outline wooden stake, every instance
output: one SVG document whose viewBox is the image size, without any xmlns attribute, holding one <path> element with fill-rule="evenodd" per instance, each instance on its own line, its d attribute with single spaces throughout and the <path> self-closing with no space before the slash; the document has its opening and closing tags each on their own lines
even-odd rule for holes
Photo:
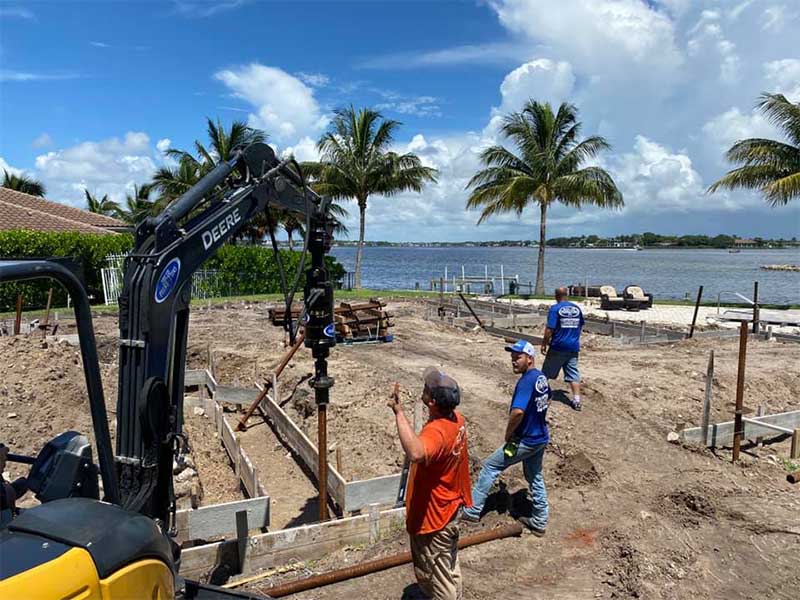
<svg viewBox="0 0 800 600">
<path fill-rule="evenodd" d="M 705 390 L 702 418 L 702 436 L 704 444 L 707 446 L 709 445 L 708 434 L 710 418 L 710 414 L 713 392 L 714 362 L 714 350 L 711 350 L 708 363 Z"/>
<path fill-rule="evenodd" d="M 754 285 L 753 308 L 753 315 L 752 332 L 756 335 L 758 332 L 759 323 L 760 317 L 760 312 L 758 302 L 758 281 L 754 281 Z"/>
<path fill-rule="evenodd" d="M 343 470 L 342 472 L 341 451 L 341 447 L 337 446 L 335 450 L 336 468 L 337 472 L 344 477 Z"/>
<path fill-rule="evenodd" d="M 698 313 L 703 291 L 703 286 L 700 286 L 698 292 L 693 316 L 689 334 L 688 333 L 688 338 L 692 338 L 694 331 Z"/>
<path fill-rule="evenodd" d="M 733 452 L 732 459 L 734 463 L 739 459 L 740 448 L 743 435 L 743 427 L 744 423 L 742 418 L 744 386 L 745 380 L 746 355 L 748 330 L 747 323 L 743 320 L 740 325 L 740 338 L 738 362 L 737 385 L 734 424 Z"/>
<path fill-rule="evenodd" d="M 800 458 L 800 429 L 795 428 L 793 433 L 791 443 L 790 458 L 795 459 Z"/>
<path fill-rule="evenodd" d="M 41 327 L 43 333 L 41 338 L 46 339 L 48 326 L 51 307 L 53 294 L 53 287 L 49 288 L 49 289 L 45 315 L 43 323 L 40 327 Z"/>
<path fill-rule="evenodd" d="M 22 311 L 23 301 L 23 295 L 19 294 L 17 298 L 16 309 L 16 314 L 13 333 L 15 335 L 19 335 L 20 331 Z"/>
</svg>

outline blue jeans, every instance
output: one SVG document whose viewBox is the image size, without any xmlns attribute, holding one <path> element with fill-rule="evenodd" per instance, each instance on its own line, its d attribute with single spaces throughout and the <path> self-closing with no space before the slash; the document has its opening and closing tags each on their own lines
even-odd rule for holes
<svg viewBox="0 0 800 600">
<path fill-rule="evenodd" d="M 472 498 L 473 506 L 463 511 L 471 517 L 480 517 L 490 490 L 498 476 L 510 466 L 522 462 L 524 475 L 529 485 L 533 507 L 531 517 L 533 523 L 537 528 L 546 529 L 549 513 L 547 495 L 543 477 L 542 468 L 544 454 L 547 443 L 531 446 L 520 443 L 516 455 L 508 459 L 504 454 L 502 445 L 485 460 L 477 481 L 472 490 Z"/>
</svg>

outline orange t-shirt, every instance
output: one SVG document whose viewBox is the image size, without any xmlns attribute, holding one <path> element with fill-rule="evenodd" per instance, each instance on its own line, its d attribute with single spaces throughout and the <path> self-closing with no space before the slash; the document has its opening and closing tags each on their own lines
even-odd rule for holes
<svg viewBox="0 0 800 600">
<path fill-rule="evenodd" d="M 423 444 L 425 456 L 424 461 L 412 465 L 408 482 L 406 526 L 409 534 L 425 534 L 443 529 L 452 518 L 460 506 L 471 506 L 471 491 L 465 420 L 461 414 L 454 410 L 455 420 L 437 418 L 430 421 L 422 428 L 419 437 Z"/>
</svg>

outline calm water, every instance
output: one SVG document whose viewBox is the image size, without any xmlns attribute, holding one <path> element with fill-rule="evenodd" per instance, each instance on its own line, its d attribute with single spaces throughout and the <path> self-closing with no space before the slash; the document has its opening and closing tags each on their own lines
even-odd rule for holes
<svg viewBox="0 0 800 600">
<path fill-rule="evenodd" d="M 716 299 L 718 292 L 737 292 L 752 298 L 753 282 L 759 281 L 759 298 L 762 302 L 779 303 L 800 303 L 800 273 L 760 270 L 760 264 L 800 264 L 800 249 L 778 250 L 743 250 L 739 253 L 730 253 L 726 250 L 688 250 L 666 249 L 636 251 L 619 249 L 594 249 L 590 250 L 547 248 L 545 262 L 545 285 L 548 292 L 556 286 L 583 283 L 588 277 L 589 285 L 613 284 L 620 294 L 626 285 L 637 284 L 658 298 L 684 298 L 687 291 L 693 299 L 700 285 L 704 285 L 704 300 Z M 366 247 L 364 251 L 362 282 L 363 286 L 378 289 L 413 289 L 417 281 L 422 289 L 429 289 L 429 280 L 443 276 L 446 265 L 449 277 L 460 276 L 463 264 L 467 275 L 483 275 L 487 265 L 490 275 L 499 276 L 502 264 L 506 276 L 519 274 L 521 284 L 535 281 L 537 248 L 493 248 L 471 247 L 421 248 Z M 332 254 L 351 272 L 355 267 L 355 248 L 332 248 Z M 733 294 L 723 293 L 722 300 L 737 300 Z"/>
</svg>

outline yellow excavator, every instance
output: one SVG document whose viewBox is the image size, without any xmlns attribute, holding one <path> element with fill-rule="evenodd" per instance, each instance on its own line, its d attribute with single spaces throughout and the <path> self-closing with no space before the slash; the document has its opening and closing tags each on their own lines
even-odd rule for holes
<svg viewBox="0 0 800 600">
<path fill-rule="evenodd" d="M 272 207 L 303 214 L 306 223 L 303 255 L 292 283 L 287 281 L 273 237 L 273 246 L 280 268 L 291 337 L 297 334 L 297 323 L 292 325 L 290 306 L 301 276 L 305 271 L 302 320 L 306 345 L 315 359 L 314 386 L 317 404 L 327 404 L 333 380 L 327 375 L 327 358 L 335 340 L 333 320 L 333 288 L 324 259 L 332 240 L 328 198 L 320 198 L 307 185 L 299 166 L 293 159 L 279 160 L 268 145 L 259 143 L 240 150 L 231 161 L 223 161 L 159 215 L 145 219 L 135 229 L 134 249 L 125 261 L 123 288 L 119 301 L 119 363 L 116 452 L 112 449 L 88 296 L 79 275 L 66 265 L 50 260 L 0 261 L 0 282 L 53 278 L 65 287 L 73 302 L 92 418 L 97 464 L 88 437 L 72 430 L 61 434 L 46 444 L 36 457 L 20 456 L 3 449 L 6 459 L 30 465 L 29 476 L 1 487 L 4 507 L 0 534 L 0 600 L 135 600 L 265 598 L 180 578 L 180 547 L 174 542 L 176 505 L 172 482 L 173 461 L 182 462 L 188 442 L 182 431 L 184 379 L 192 274 L 248 222 Z M 25 510 L 16 510 L 14 497 L 31 491 L 42 504 Z M 312 264 L 304 265 L 308 253 Z"/>
</svg>

